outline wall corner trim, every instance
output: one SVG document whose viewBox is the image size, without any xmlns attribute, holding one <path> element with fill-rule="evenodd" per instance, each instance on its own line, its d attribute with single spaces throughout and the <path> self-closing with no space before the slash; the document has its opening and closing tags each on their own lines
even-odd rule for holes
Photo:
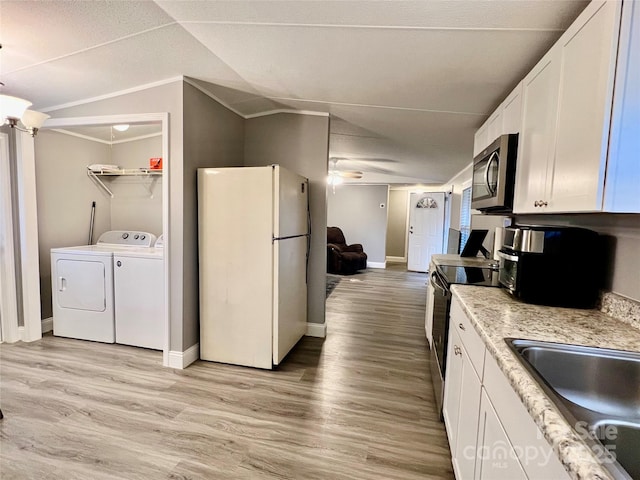
<svg viewBox="0 0 640 480">
<path fill-rule="evenodd" d="M 169 351 L 169 359 L 168 365 L 170 368 L 181 369 L 185 368 L 194 362 L 199 359 L 199 343 L 197 343 L 183 352 L 175 351 Z"/>
<path fill-rule="evenodd" d="M 48 332 L 53 331 L 53 317 L 48 317 L 50 318 L 42 319 L 41 322 L 42 328 L 42 332 L 43 334 Z"/>
<path fill-rule="evenodd" d="M 308 321 L 307 326 L 306 336 L 322 338 L 326 338 L 326 323 L 321 324 L 315 323 L 309 323 Z"/>
<path fill-rule="evenodd" d="M 382 262 L 371 262 L 367 261 L 367 268 L 376 268 L 385 269 L 386 267 L 386 261 Z"/>
</svg>

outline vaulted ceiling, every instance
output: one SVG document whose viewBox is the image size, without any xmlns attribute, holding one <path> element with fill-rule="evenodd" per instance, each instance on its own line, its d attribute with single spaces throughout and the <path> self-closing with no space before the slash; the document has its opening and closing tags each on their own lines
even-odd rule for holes
<svg viewBox="0 0 640 480">
<path fill-rule="evenodd" d="M 349 1 L 317 0 L 147 1 L 59 0 L 34 2 L 4 0 L 0 2 L 0 80 L 6 85 L 2 92 L 26 97 L 40 110 L 180 76 L 187 76 L 245 117 L 283 108 L 331 113 L 330 156 L 341 158 L 342 166 L 365 171 L 363 181 L 393 183 L 443 183 L 471 162 L 474 131 L 560 35 L 589 2 L 581 0 L 541 0 Z"/>
</svg>

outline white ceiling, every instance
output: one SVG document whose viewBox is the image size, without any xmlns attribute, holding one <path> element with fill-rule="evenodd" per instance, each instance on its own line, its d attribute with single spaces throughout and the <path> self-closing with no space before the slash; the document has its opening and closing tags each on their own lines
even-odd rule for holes
<svg viewBox="0 0 640 480">
<path fill-rule="evenodd" d="M 468 0 L 268 1 L 107 1 L 61 0 L 29 2 L 2 0 L 0 4 L 0 78 L 6 85 L 3 92 L 29 98 L 39 110 L 183 75 L 187 76 L 245 116 L 282 108 L 319 111 L 331 113 L 330 156 L 350 159 L 339 164 L 366 172 L 362 181 L 400 183 L 444 183 L 471 161 L 474 131 L 589 2 L 581 0 Z"/>
</svg>

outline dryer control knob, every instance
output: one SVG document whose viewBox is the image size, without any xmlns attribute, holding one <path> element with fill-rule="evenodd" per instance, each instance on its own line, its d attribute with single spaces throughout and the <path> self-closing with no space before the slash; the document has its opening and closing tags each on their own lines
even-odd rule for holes
<svg viewBox="0 0 640 480">
<path fill-rule="evenodd" d="M 140 236 L 137 234 L 135 236 L 134 234 L 134 239 L 137 240 L 138 240 Z"/>
<path fill-rule="evenodd" d="M 145 240 L 146 239 L 146 235 L 142 235 L 140 238 L 141 240 Z"/>
<path fill-rule="evenodd" d="M 122 238 L 125 239 L 127 239 L 129 236 L 129 234 L 125 232 L 125 233 L 122 234 Z"/>
</svg>

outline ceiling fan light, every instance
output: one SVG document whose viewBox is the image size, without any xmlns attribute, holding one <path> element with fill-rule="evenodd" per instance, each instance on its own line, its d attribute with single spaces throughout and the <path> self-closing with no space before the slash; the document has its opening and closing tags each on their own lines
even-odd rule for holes
<svg viewBox="0 0 640 480">
<path fill-rule="evenodd" d="M 113 126 L 114 129 L 120 132 L 123 132 L 128 130 L 130 126 L 129 124 L 119 124 Z"/>
<path fill-rule="evenodd" d="M 32 105 L 32 103 L 21 98 L 0 94 L 0 118 L 4 123 L 7 119 L 11 119 L 15 121 L 21 118 L 28 107 Z"/>
<path fill-rule="evenodd" d="M 40 112 L 28 109 L 23 113 L 21 120 L 24 126 L 29 129 L 39 129 L 48 118 L 50 118 L 50 115 Z"/>
<path fill-rule="evenodd" d="M 329 185 L 333 185 L 333 186 L 341 184 L 344 182 L 343 178 L 337 174 L 333 172 L 331 172 L 327 178 L 327 182 Z"/>
</svg>

